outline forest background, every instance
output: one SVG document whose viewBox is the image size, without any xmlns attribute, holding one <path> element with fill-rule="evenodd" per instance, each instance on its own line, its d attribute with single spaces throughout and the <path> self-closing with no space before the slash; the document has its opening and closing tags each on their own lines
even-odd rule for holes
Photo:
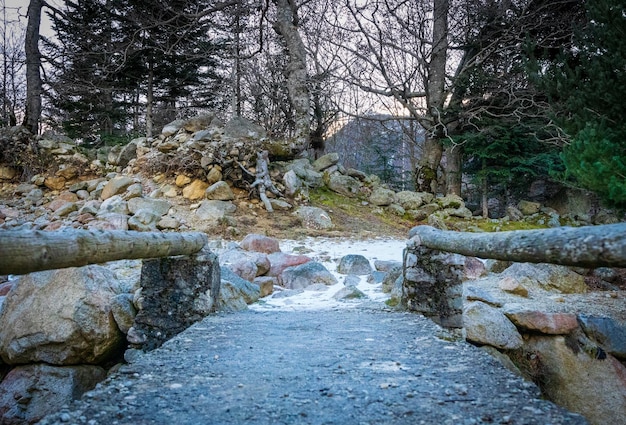
<svg viewBox="0 0 626 425">
<path fill-rule="evenodd" d="M 527 191 L 534 181 L 547 180 L 592 190 L 611 206 L 626 206 L 626 102 L 626 9 L 622 0 L 369 0 L 221 0 L 182 0 L 145 2 L 137 0 L 83 0 L 77 1 L 3 0 L 1 31 L 2 86 L 0 127 L 23 125 L 34 135 L 51 130 L 63 132 L 86 148 L 126 143 L 136 136 L 155 137 L 162 126 L 175 119 L 211 112 L 223 117 L 242 116 L 263 126 L 271 138 L 292 139 L 303 155 L 317 156 L 325 150 L 339 152 L 344 163 L 378 175 L 393 188 L 464 195 L 473 188 L 482 192 L 483 210 L 490 196 L 508 198 Z M 10 160 L 0 151 L 0 163 Z"/>
</svg>

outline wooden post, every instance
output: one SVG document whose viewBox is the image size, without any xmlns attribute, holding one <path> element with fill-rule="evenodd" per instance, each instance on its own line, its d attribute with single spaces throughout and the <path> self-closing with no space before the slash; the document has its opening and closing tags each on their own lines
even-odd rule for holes
<svg viewBox="0 0 626 425">
<path fill-rule="evenodd" d="M 516 262 L 547 263 L 590 268 L 605 267 L 626 267 L 626 222 L 617 224 L 577 227 L 564 227 L 547 229 L 485 233 L 476 233 L 441 231 L 429 226 L 416 226 L 408 233 L 414 244 L 422 245 L 431 249 L 450 252 L 487 259 L 496 259 Z"/>
<path fill-rule="evenodd" d="M 208 240 L 204 233 L 167 233 L 153 232 L 65 230 L 55 232 L 33 231 L 0 231 L 0 274 L 24 274 L 37 271 L 80 266 L 124 259 L 141 259 L 193 254 L 201 250 Z"/>
</svg>

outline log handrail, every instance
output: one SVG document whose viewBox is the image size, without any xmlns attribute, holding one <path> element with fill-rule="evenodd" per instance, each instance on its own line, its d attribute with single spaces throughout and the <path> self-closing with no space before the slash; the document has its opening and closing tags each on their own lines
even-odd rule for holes
<svg viewBox="0 0 626 425">
<path fill-rule="evenodd" d="M 198 232 L 176 233 L 123 231 L 94 231 L 73 229 L 52 232 L 44 231 L 28 231 L 0 230 L 0 275 L 15 274 L 23 274 L 38 271 L 70 267 L 76 267 L 92 264 L 125 259 L 141 259 L 193 254 L 201 250 L 208 240 L 206 234 Z"/>
<path fill-rule="evenodd" d="M 430 249 L 450 252 L 487 259 L 494 259 L 517 262 L 548 263 L 589 268 L 606 267 L 626 267 L 626 223 L 577 227 L 563 227 L 546 229 L 511 231 L 487 233 L 477 233 L 446 231 L 439 230 L 429 226 L 417 226 L 411 229 L 409 236 L 413 244 L 425 246 Z"/>
</svg>

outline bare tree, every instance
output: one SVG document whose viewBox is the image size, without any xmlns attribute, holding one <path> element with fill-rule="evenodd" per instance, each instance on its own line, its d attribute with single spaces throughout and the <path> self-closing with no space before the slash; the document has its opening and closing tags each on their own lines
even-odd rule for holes
<svg viewBox="0 0 626 425">
<path fill-rule="evenodd" d="M 28 19 L 25 42 L 27 95 L 26 102 L 26 112 L 24 120 L 25 127 L 33 134 L 38 134 L 42 108 L 42 80 L 40 72 L 41 64 L 41 54 L 39 49 L 40 29 L 41 15 L 44 4 L 44 0 L 30 0 L 28 11 Z"/>
<path fill-rule="evenodd" d="M 272 28 L 283 38 L 288 54 L 288 61 L 286 69 L 287 77 L 287 87 L 291 104 L 294 110 L 295 126 L 295 144 L 302 150 L 308 149 L 310 134 L 310 112 L 311 98 L 308 85 L 309 79 L 307 70 L 306 49 L 299 31 L 298 5 L 296 0 L 272 0 L 276 6 L 276 17 Z"/>
<path fill-rule="evenodd" d="M 557 8 L 566 8 L 578 0 L 547 1 L 543 0 L 470 1 L 466 0 L 410 0 L 399 2 L 384 0 L 361 1 L 347 0 L 330 25 L 340 25 L 344 35 L 334 44 L 344 52 L 339 58 L 343 64 L 336 74 L 354 88 L 378 98 L 389 110 L 404 111 L 426 130 L 426 138 L 415 173 L 416 190 L 435 192 L 437 188 L 438 174 L 443 167 L 446 193 L 460 193 L 462 145 L 455 137 L 461 127 L 477 122 L 486 114 L 497 114 L 499 110 L 518 119 L 528 115 L 538 102 L 519 69 L 520 58 L 528 37 L 533 37 L 542 48 L 556 45 L 568 23 L 550 19 L 550 13 Z M 484 67 L 490 84 L 479 86 L 472 81 Z M 511 72 L 514 64 L 517 68 L 515 73 Z M 442 163 L 444 148 L 446 161 Z"/>
</svg>

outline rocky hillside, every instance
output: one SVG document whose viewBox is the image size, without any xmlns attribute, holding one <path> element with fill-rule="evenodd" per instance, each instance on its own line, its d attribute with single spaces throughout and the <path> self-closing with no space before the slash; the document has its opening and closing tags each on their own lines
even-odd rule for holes
<svg viewBox="0 0 626 425">
<path fill-rule="evenodd" d="M 304 158 L 294 158 L 293 148 L 288 141 L 269 140 L 263 129 L 240 118 L 223 123 L 211 115 L 168 124 L 156 139 L 138 138 L 125 145 L 94 151 L 84 151 L 78 142 L 50 133 L 34 139 L 18 127 L 0 133 L 0 142 L 6 148 L 0 166 L 0 228 L 14 228 L 56 230 L 64 228 L 154 230 L 200 230 L 219 237 L 234 238 L 250 233 L 261 233 L 282 238 L 295 238 L 305 235 L 368 237 L 383 235 L 404 237 L 413 225 L 427 223 L 437 227 L 476 231 L 615 222 L 618 218 L 604 211 L 596 214 L 572 213 L 531 202 L 509 207 L 507 217 L 501 220 L 483 220 L 475 218 L 462 199 L 456 196 L 434 197 L 429 194 L 406 191 L 396 192 L 381 183 L 379 177 L 342 166 L 336 153 L 330 153 L 314 161 Z M 268 163 L 260 163 L 258 152 L 268 152 Z"/>
</svg>

